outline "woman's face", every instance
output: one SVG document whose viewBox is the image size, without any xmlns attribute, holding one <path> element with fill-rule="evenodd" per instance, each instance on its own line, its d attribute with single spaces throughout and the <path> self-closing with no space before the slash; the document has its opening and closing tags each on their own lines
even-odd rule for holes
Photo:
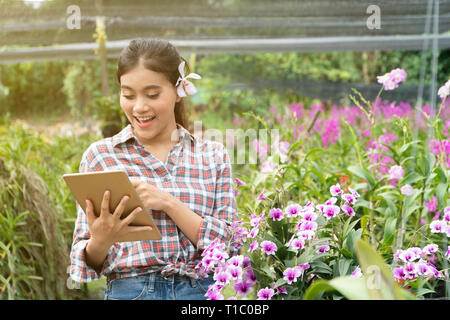
<svg viewBox="0 0 450 320">
<path fill-rule="evenodd" d="M 176 125 L 174 111 L 175 103 L 182 99 L 177 95 L 176 89 L 167 79 L 163 74 L 146 69 L 140 62 L 137 67 L 124 74 L 120 78 L 121 86 L 120 105 L 134 129 L 134 133 L 142 144 L 150 144 L 156 139 L 169 136 L 170 137 L 173 131 L 176 130 Z"/>
</svg>

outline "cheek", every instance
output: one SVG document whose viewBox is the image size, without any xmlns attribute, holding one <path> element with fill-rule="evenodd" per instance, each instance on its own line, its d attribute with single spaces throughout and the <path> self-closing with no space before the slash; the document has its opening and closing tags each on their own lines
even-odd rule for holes
<svg viewBox="0 0 450 320">
<path fill-rule="evenodd" d="M 133 106 L 131 102 L 124 98 L 121 98 L 120 101 L 120 106 L 124 112 L 129 118 L 132 117 L 132 112 Z"/>
<path fill-rule="evenodd" d="M 122 109 L 126 112 L 130 110 L 131 108 L 131 103 L 125 98 L 121 97 L 119 102 Z"/>
<path fill-rule="evenodd" d="M 160 99 L 160 100 L 154 103 L 153 106 L 156 112 L 161 115 L 170 115 L 174 112 L 174 108 L 175 104 L 171 99 Z"/>
</svg>

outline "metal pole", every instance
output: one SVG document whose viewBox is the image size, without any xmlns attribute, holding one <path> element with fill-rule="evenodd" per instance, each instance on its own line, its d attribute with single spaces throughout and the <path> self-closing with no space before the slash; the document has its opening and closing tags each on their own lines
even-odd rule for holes
<svg viewBox="0 0 450 320">
<path fill-rule="evenodd" d="M 434 24 L 433 29 L 433 34 L 434 36 L 432 44 L 432 73 L 431 77 L 430 96 L 430 101 L 431 111 L 434 116 L 436 109 L 437 84 L 437 78 L 438 56 L 439 52 L 438 45 L 438 40 L 437 36 L 439 35 L 439 0 L 435 0 Z"/>
<path fill-rule="evenodd" d="M 423 42 L 422 50 L 421 55 L 421 61 L 420 74 L 419 87 L 418 91 L 417 98 L 415 117 L 416 124 L 418 123 L 418 119 L 420 115 L 419 111 L 422 106 L 424 86 L 424 78 L 426 70 L 426 63 L 427 65 L 426 56 L 426 51 L 427 53 L 429 39 L 425 38 Z M 429 35 L 430 31 L 431 22 L 432 8 L 433 0 L 428 0 L 426 19 L 425 26 L 424 35 Z M 417 129 L 415 132 L 417 137 Z"/>
</svg>

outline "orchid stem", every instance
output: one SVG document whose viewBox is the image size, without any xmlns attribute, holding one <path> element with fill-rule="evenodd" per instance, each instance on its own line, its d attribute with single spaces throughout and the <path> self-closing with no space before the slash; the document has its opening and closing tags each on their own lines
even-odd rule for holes
<svg viewBox="0 0 450 320">
<path fill-rule="evenodd" d="M 382 86 L 379 91 L 376 97 L 374 105 L 371 104 L 372 115 L 371 124 L 373 125 L 375 121 L 375 114 L 376 110 L 375 109 L 378 103 L 379 98 L 383 90 L 384 86 Z"/>
</svg>

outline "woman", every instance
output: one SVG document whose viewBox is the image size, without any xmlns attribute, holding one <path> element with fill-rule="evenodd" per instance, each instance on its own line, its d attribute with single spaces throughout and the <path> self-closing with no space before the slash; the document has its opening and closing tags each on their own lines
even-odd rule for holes
<svg viewBox="0 0 450 320">
<path fill-rule="evenodd" d="M 84 153 L 79 168 L 79 172 L 125 170 L 162 235 L 162 239 L 157 241 L 115 242 L 116 237 L 125 233 L 139 231 L 146 227 L 134 227 L 128 226 L 138 208 L 122 221 L 119 217 L 128 198 L 124 197 L 116 208 L 109 208 L 109 193 L 105 192 L 99 217 L 94 216 L 92 204 L 87 200 L 86 214 L 77 203 L 77 218 L 72 245 L 70 274 L 74 281 L 87 282 L 100 278 L 103 274 L 108 278 L 105 299 L 204 299 L 208 286 L 214 283 L 212 277 L 200 280 L 194 266 L 201 260 L 201 253 L 213 240 L 228 241 L 230 236 L 228 228 L 237 218 L 237 210 L 233 190 L 230 160 L 226 150 L 222 144 L 196 138 L 186 130 L 182 96 L 195 92 L 195 86 L 185 78 L 201 78 L 195 74 L 184 77 L 184 66 L 186 62 L 169 42 L 157 39 L 148 40 L 135 39 L 122 51 L 118 61 L 117 76 L 121 89 L 120 104 L 130 123 L 117 135 L 93 143 Z"/>
</svg>

